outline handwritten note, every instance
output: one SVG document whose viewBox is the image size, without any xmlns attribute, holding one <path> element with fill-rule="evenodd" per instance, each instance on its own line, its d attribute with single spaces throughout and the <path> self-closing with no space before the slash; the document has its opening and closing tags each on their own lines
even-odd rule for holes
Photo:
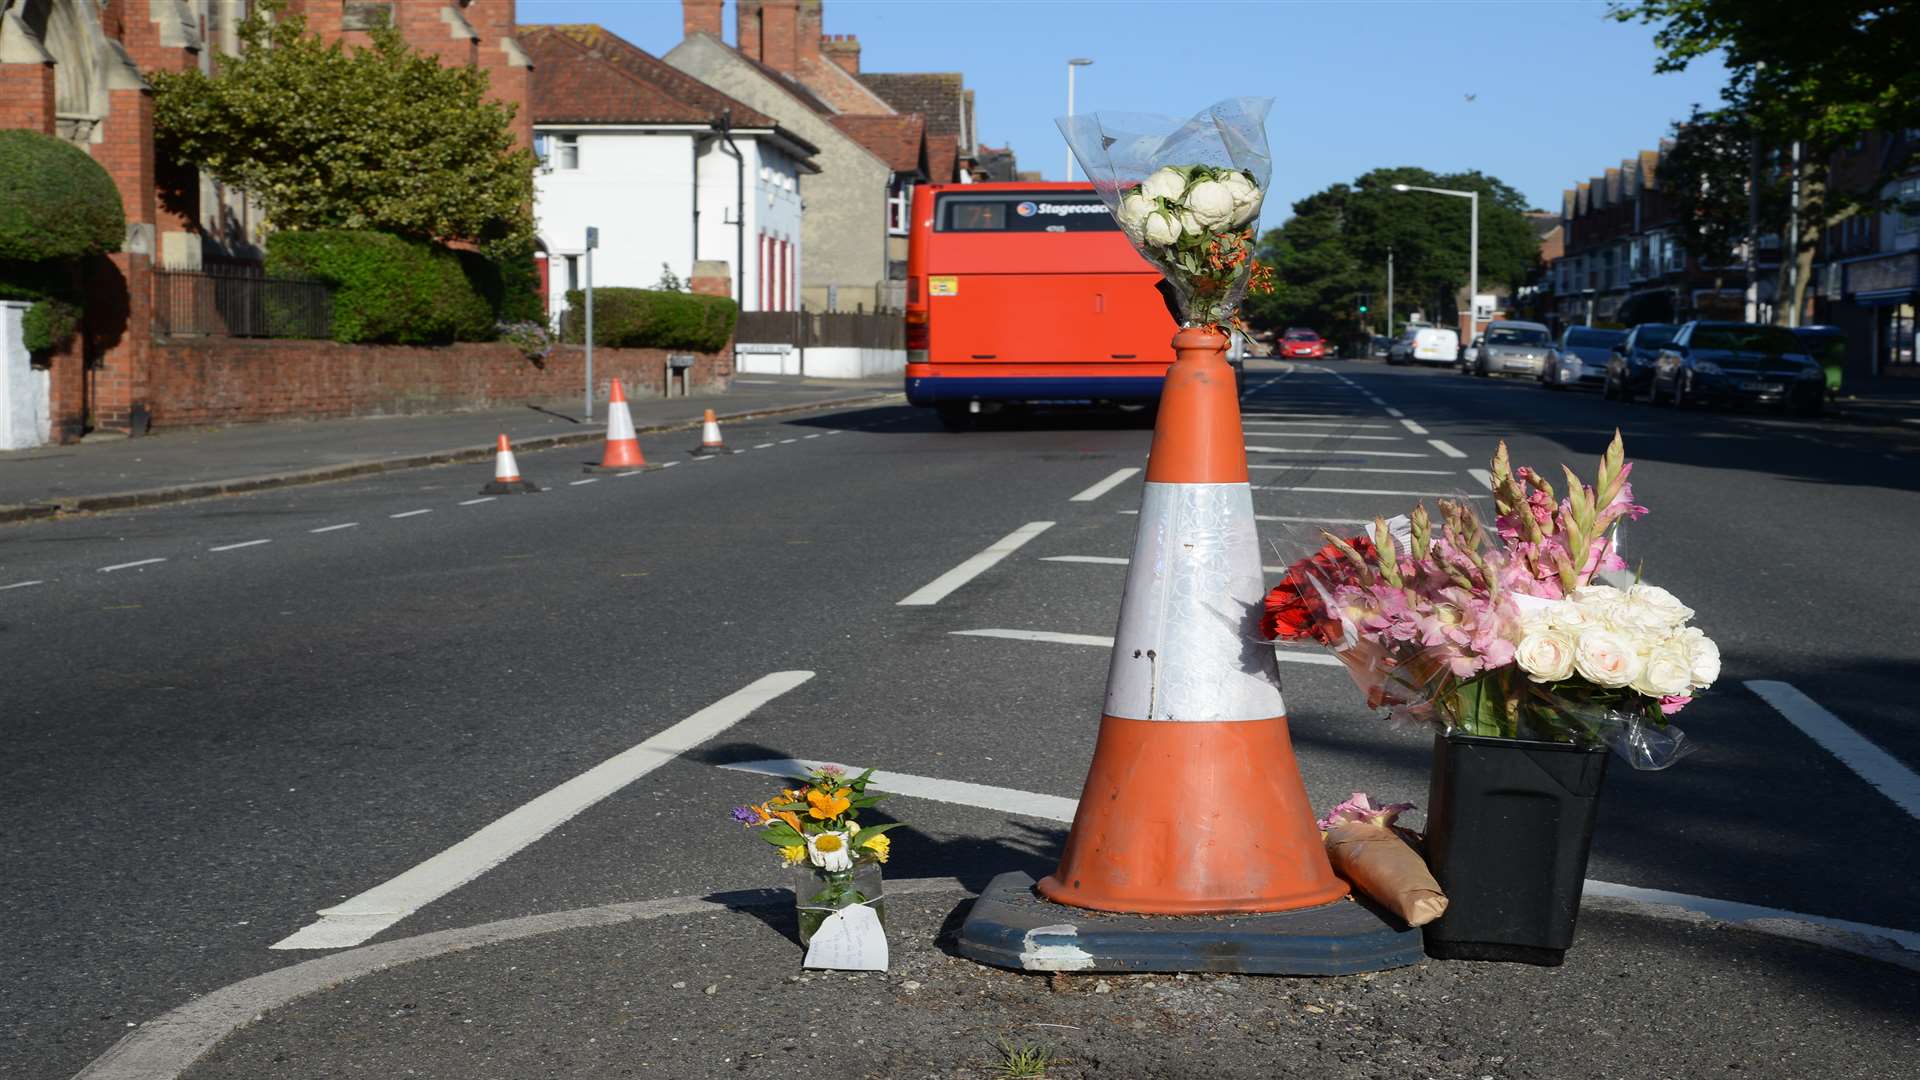
<svg viewBox="0 0 1920 1080">
<path fill-rule="evenodd" d="M 884 931 L 874 910 L 866 905 L 854 905 L 834 912 L 827 916 L 810 940 L 803 964 L 805 968 L 814 969 L 886 971 L 888 964 L 888 946 Z"/>
</svg>

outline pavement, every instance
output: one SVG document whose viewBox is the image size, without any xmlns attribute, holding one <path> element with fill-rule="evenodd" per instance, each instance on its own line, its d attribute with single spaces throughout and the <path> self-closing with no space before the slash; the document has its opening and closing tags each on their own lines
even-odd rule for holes
<svg viewBox="0 0 1920 1080">
<path fill-rule="evenodd" d="M 1882 378 L 1849 379 L 1843 386 L 1840 393 L 1830 398 L 1826 412 L 1829 417 L 1849 422 L 1877 425 L 1901 425 L 1920 428 L 1920 378 Z"/>
<path fill-rule="evenodd" d="M 648 472 L 584 476 L 590 445 L 527 451 L 520 464 L 542 493 L 483 498 L 484 460 L 0 526 L 0 868 L 0 913 L 11 961 L 0 973 L 0 1076 L 143 1075 L 359 1076 L 732 1075 L 780 1062 L 861 1076 L 988 1075 L 998 1038 L 1050 1046 L 1057 1076 L 1237 1075 L 1299 1060 L 1330 1076 L 1902 1075 L 1913 1049 L 1910 959 L 1920 954 L 1920 708 L 1912 694 L 1920 624 L 1873 613 L 1920 608 L 1920 581 L 1866 555 L 1920 529 L 1920 439 L 1895 429 L 1618 404 L 1514 382 L 1338 362 L 1290 367 L 1255 361 L 1245 411 L 1259 525 L 1276 564 L 1303 554 L 1315 531 L 1451 494 L 1485 498 L 1477 470 L 1504 439 L 1519 462 L 1588 466 L 1616 427 L 1624 431 L 1638 500 L 1654 512 L 1628 534 L 1626 552 L 1687 601 L 1727 657 L 1721 683 L 1681 717 L 1703 750 L 1662 774 L 1612 770 L 1601 802 L 1579 941 L 1560 970 L 1432 962 L 1365 980 L 1039 978 L 965 966 L 942 944 L 969 897 L 996 873 L 1051 871 L 1091 754 L 1149 433 L 1132 417 L 1049 410 L 949 435 L 929 413 L 886 400 L 743 420 L 727 426 L 730 456 L 695 458 L 687 431 L 642 433 Z M 769 850 L 730 821 L 726 809 L 768 794 L 770 763 L 798 757 L 880 767 L 893 821 L 893 972 L 856 978 L 801 973 Z M 1316 808 L 1361 789 L 1388 801 L 1425 801 L 1430 737 L 1379 723 L 1342 672 L 1293 653 L 1280 666 L 1303 781 Z"/>
<path fill-rule="evenodd" d="M 593 419 L 583 419 L 581 398 L 489 410 L 166 430 L 138 438 L 114 438 L 0 453 L 0 522 L 162 503 L 340 479 L 379 472 L 491 458 L 498 434 L 507 434 L 518 452 L 603 440 L 607 405 L 598 402 Z M 722 422 L 889 399 L 899 393 L 900 379 L 832 380 L 758 374 L 736 377 L 728 393 L 691 397 L 630 399 L 629 406 L 638 432 L 657 433 L 698 428 L 704 408 L 714 408 Z"/>
</svg>

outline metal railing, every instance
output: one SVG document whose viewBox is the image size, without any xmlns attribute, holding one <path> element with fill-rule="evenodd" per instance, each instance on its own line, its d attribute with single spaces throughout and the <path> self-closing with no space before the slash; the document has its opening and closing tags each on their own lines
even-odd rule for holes
<svg viewBox="0 0 1920 1080">
<path fill-rule="evenodd" d="M 830 347 L 851 347 L 875 349 L 905 349 L 904 321 L 899 313 L 794 312 L 746 312 L 739 315 L 735 335 L 737 343 L 786 344 L 799 348 Z"/>
<path fill-rule="evenodd" d="M 332 298 L 329 286 L 314 280 L 265 276 L 264 272 L 232 264 L 195 271 L 162 269 L 155 272 L 154 321 L 159 333 L 169 336 L 203 336 L 320 339 L 331 337 Z"/>
</svg>

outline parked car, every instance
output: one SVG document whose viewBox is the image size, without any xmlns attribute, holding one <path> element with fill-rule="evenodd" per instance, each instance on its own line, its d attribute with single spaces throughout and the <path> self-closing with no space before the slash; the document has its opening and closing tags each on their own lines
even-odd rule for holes
<svg viewBox="0 0 1920 1080">
<path fill-rule="evenodd" d="M 1403 331 L 1390 342 L 1386 358 L 1388 365 L 1396 365 L 1411 362 L 1411 346 L 1417 332 L 1413 327 Z"/>
<path fill-rule="evenodd" d="M 1484 334 L 1475 337 L 1471 342 L 1462 346 L 1457 360 L 1462 372 L 1466 371 L 1470 362 L 1476 355 L 1478 350 L 1484 343 Z"/>
<path fill-rule="evenodd" d="M 1836 326 L 1815 325 L 1795 328 L 1795 332 L 1807 346 L 1807 352 L 1823 368 L 1826 390 L 1829 396 L 1838 393 L 1842 386 L 1848 344 L 1844 332 Z"/>
<path fill-rule="evenodd" d="M 1459 345 L 1457 331 L 1432 327 L 1420 327 L 1408 331 L 1404 338 L 1405 359 L 1412 362 L 1450 364 L 1457 362 Z"/>
<path fill-rule="evenodd" d="M 1627 332 L 1615 329 L 1602 329 L 1585 326 L 1572 326 L 1564 331 L 1560 341 L 1548 355 L 1539 376 L 1542 385 L 1555 390 L 1579 386 L 1600 386 L 1604 381 L 1607 360 L 1613 346 L 1624 340 Z"/>
<path fill-rule="evenodd" d="M 1373 335 L 1370 340 L 1368 348 L 1368 355 L 1373 358 L 1386 360 L 1392 341 L 1390 337 L 1383 335 Z"/>
<path fill-rule="evenodd" d="M 1650 387 L 1654 370 L 1654 362 L 1661 348 L 1671 342 L 1679 329 L 1678 325 L 1663 323 L 1643 323 L 1630 330 L 1624 340 L 1612 348 L 1607 364 L 1602 390 L 1602 398 L 1630 402 Z"/>
<path fill-rule="evenodd" d="M 1326 345 L 1317 333 L 1309 329 L 1289 328 L 1283 335 L 1280 342 L 1279 356 L 1284 359 L 1324 359 L 1327 355 Z"/>
<path fill-rule="evenodd" d="M 1692 403 L 1721 404 L 1749 403 L 1774 406 L 1803 415 L 1817 415 L 1825 403 L 1825 377 L 1802 338 L 1791 329 L 1761 324 L 1718 321 L 1697 321 L 1684 324 L 1671 342 L 1659 351 L 1648 397 L 1656 404 L 1668 403 L 1680 408 Z"/>
<path fill-rule="evenodd" d="M 1475 349 L 1470 352 L 1464 366 L 1466 372 L 1481 376 L 1509 373 L 1519 373 L 1538 376 L 1553 345 L 1549 328 L 1539 323 L 1501 320 L 1490 323 Z"/>
</svg>

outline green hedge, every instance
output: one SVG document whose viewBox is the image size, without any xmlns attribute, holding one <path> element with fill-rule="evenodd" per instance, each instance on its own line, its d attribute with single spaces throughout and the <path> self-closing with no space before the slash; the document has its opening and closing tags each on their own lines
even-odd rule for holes
<svg viewBox="0 0 1920 1080">
<path fill-rule="evenodd" d="M 119 250 L 127 231 L 120 195 L 108 173 L 86 153 L 60 139 L 25 130 L 0 130 L 0 260 L 44 261 L 66 259 Z"/>
<path fill-rule="evenodd" d="M 270 274 L 307 275 L 333 287 L 333 338 L 344 343 L 436 344 L 451 341 L 493 340 L 496 305 L 486 293 L 499 294 L 498 272 L 480 256 L 377 232 L 345 229 L 277 232 L 268 237 L 267 269 Z"/>
<path fill-rule="evenodd" d="M 40 354 L 64 346 L 79 328 L 82 311 L 72 263 L 68 261 L 42 262 L 32 263 L 0 260 L 0 300 L 31 300 L 32 305 L 23 316 L 23 336 L 25 346 L 30 353 Z"/>
<path fill-rule="evenodd" d="M 619 287 L 595 288 L 594 344 L 611 347 L 643 347 L 711 352 L 722 350 L 732 336 L 738 313 L 734 300 L 724 297 Z M 568 308 L 562 324 L 562 339 L 574 345 L 584 341 L 584 291 L 570 289 L 566 294 Z"/>
</svg>

